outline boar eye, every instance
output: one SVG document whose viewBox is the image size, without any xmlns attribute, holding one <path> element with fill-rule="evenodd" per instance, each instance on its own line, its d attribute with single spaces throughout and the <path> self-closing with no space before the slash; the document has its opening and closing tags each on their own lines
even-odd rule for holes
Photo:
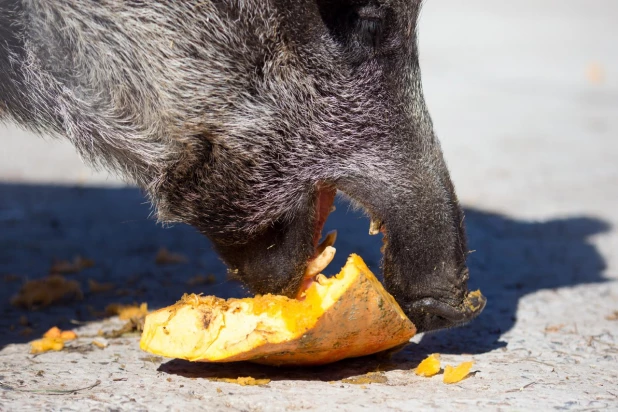
<svg viewBox="0 0 618 412">
<path fill-rule="evenodd" d="M 349 0 L 338 1 L 326 0 L 318 0 L 318 4 L 322 18 L 334 38 L 341 44 L 357 53 L 361 48 L 369 52 L 378 48 L 384 39 L 385 33 L 385 13 L 383 9 L 371 3 L 363 4 L 358 4 Z"/>
<path fill-rule="evenodd" d="M 384 21 L 383 17 L 378 9 L 368 7 L 364 7 L 359 9 L 351 11 L 348 15 L 348 22 L 347 27 L 350 39 L 359 43 L 359 45 L 376 48 L 380 45 L 382 38 L 384 26 Z"/>
</svg>

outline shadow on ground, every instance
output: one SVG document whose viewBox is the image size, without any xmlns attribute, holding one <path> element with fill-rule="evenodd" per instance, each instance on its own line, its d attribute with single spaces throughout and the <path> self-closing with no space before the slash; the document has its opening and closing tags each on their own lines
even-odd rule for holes
<svg viewBox="0 0 618 412">
<path fill-rule="evenodd" d="M 471 274 L 470 289 L 480 288 L 489 301 L 485 309 L 477 319 L 464 327 L 425 335 L 419 343 L 418 350 L 445 353 L 482 353 L 507 345 L 500 337 L 512 328 L 516 320 L 518 303 L 523 296 L 539 290 L 605 282 L 602 272 L 606 266 L 605 261 L 596 248 L 589 240 L 591 236 L 608 231 L 611 225 L 599 219 L 587 217 L 574 217 L 545 221 L 519 221 L 500 215 L 466 207 L 465 211 L 470 250 L 474 250 L 467 259 Z"/>
<path fill-rule="evenodd" d="M 9 344 L 30 341 L 53 325 L 70 328 L 76 322 L 92 321 L 110 303 L 148 302 L 152 309 L 174 303 L 185 292 L 201 292 L 226 297 L 247 295 L 239 284 L 226 280 L 224 267 L 205 238 L 189 227 L 182 225 L 164 229 L 148 218 L 151 209 L 140 192 L 131 188 L 89 188 L 15 184 L 0 184 L 0 349 Z M 500 336 L 514 326 L 519 298 L 539 290 L 603 282 L 604 260 L 589 239 L 593 235 L 609 230 L 608 224 L 596 218 L 576 217 L 540 222 L 522 221 L 472 208 L 465 208 L 470 248 L 476 251 L 470 255 L 471 289 L 480 288 L 488 299 L 488 305 L 479 318 L 467 326 L 423 336 L 419 344 L 410 346 L 395 358 L 400 363 L 412 362 L 425 353 L 482 353 L 504 346 Z M 84 299 L 32 311 L 13 307 L 9 302 L 25 281 L 46 276 L 54 259 L 72 259 L 77 254 L 94 260 L 95 266 L 65 277 L 78 281 L 84 293 Z M 350 210 L 345 202 L 338 198 L 337 209 L 330 217 L 325 229 L 338 228 L 337 255 L 326 274 L 335 273 L 343 265 L 348 254 L 354 252 L 362 256 L 372 270 L 379 272 L 381 238 L 367 236 L 368 221 L 361 213 Z M 205 375 L 210 371 L 237 370 L 210 365 L 188 366 L 186 362 L 172 361 L 161 366 L 161 370 L 172 373 L 194 373 L 197 366 Z M 161 247 L 186 256 L 186 263 L 162 265 L 155 264 L 155 256 Z M 383 361 L 370 357 L 344 362 L 358 372 L 365 369 L 358 365 L 371 365 L 370 370 Z M 93 293 L 89 289 L 89 280 L 115 284 L 111 291 Z M 190 280 L 199 275 L 215 274 L 215 281 L 209 284 L 189 285 Z"/>
<path fill-rule="evenodd" d="M 268 379 L 273 381 L 286 380 L 320 381 L 331 382 L 345 380 L 360 375 L 369 374 L 365 379 L 373 380 L 377 383 L 384 383 L 385 376 L 374 373 L 396 370 L 409 371 L 415 368 L 426 355 L 424 352 L 417 351 L 413 346 L 408 346 L 399 352 L 391 354 L 380 354 L 344 360 L 331 364 L 308 367 L 278 367 L 254 364 L 249 362 L 219 363 L 197 363 L 175 359 L 162 364 L 158 369 L 159 372 L 190 378 L 194 378 L 214 380 L 237 379 L 241 377 L 252 377 L 256 379 Z M 372 383 L 353 380 L 347 383 Z"/>
</svg>

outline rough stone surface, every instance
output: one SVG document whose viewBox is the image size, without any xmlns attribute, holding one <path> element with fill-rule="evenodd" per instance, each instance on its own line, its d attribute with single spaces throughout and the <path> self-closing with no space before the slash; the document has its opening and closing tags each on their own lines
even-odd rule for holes
<svg viewBox="0 0 618 412">
<path fill-rule="evenodd" d="M 422 12 L 420 33 L 425 93 L 461 200 L 465 207 L 470 241 L 472 286 L 481 288 L 490 302 L 481 317 L 466 327 L 416 337 L 406 349 L 390 358 L 363 358 L 312 369 L 276 369 L 247 364 L 223 365 L 194 364 L 155 357 L 139 351 L 137 334 L 108 340 L 109 346 L 101 350 L 90 343 L 100 330 L 109 331 L 122 325 L 118 319 L 96 317 L 111 302 L 148 302 L 151 308 L 172 304 L 184 292 L 202 292 L 226 297 L 243 295 L 242 287 L 225 279 L 224 269 L 206 240 L 187 227 L 162 228 L 149 218 L 149 207 L 139 192 L 106 175 L 88 172 L 68 145 L 39 139 L 7 126 L 0 131 L 0 410 L 275 410 L 417 410 L 421 409 L 468 410 L 618 410 L 617 362 L 618 352 L 618 139 L 618 56 L 616 49 L 618 4 L 613 0 L 535 0 L 428 1 Z M 54 259 L 72 259 L 76 254 L 95 260 L 95 266 L 65 277 L 80 283 L 85 299 L 29 311 L 8 304 L 23 282 L 46 276 Z M 338 255 L 329 272 L 336 272 L 350 252 L 358 252 L 378 271 L 380 238 L 367 236 L 368 221 L 340 202 L 327 227 L 339 229 Z M 456 385 L 443 385 L 441 377 L 419 378 L 412 371 L 421 359 L 433 352 L 441 352 L 443 365 L 475 360 L 472 375 Z M 53 325 L 75 329 L 81 337 L 60 352 L 30 355 L 28 343 Z M 186 263 L 158 266 L 154 258 L 161 246 L 186 257 Z M 271 379 L 265 386 L 241 386 L 220 380 L 245 376 Z M 190 286 L 186 283 L 197 274 L 215 274 L 215 284 Z M 115 284 L 109 292 L 91 293 L 88 279 Z M 354 384 L 354 378 L 373 371 L 376 383 Z"/>
</svg>

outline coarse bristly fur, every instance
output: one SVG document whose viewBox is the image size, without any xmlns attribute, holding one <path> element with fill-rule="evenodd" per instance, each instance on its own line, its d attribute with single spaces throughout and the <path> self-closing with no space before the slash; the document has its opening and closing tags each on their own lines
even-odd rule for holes
<svg viewBox="0 0 618 412">
<path fill-rule="evenodd" d="M 230 269 L 257 293 L 295 293 L 315 248 L 313 236 L 320 191 L 339 190 L 361 206 L 380 225 L 387 239 L 383 264 L 386 286 L 421 331 L 463 324 L 481 312 L 485 299 L 472 299 L 467 290 L 466 248 L 463 217 L 423 99 L 416 43 L 416 28 L 420 0 L 188 0 L 184 1 L 98 0 L 0 0 L 0 120 L 16 122 L 31 130 L 68 138 L 87 161 L 116 171 L 146 190 L 161 222 L 188 222 L 209 237 Z"/>
</svg>

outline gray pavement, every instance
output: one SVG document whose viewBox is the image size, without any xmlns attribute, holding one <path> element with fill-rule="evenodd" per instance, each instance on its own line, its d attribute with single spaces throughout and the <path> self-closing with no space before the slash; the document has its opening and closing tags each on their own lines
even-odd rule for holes
<svg viewBox="0 0 618 412">
<path fill-rule="evenodd" d="M 224 268 L 205 239 L 187 226 L 162 228 L 149 218 L 150 209 L 140 192 L 105 174 L 89 171 L 67 143 L 40 139 L 8 126 L 0 132 L 0 411 L 33 409 L 56 410 L 362 410 L 471 409 L 496 410 L 618 410 L 618 170 L 618 4 L 613 0 L 428 1 L 423 9 L 420 29 L 422 64 L 426 97 L 466 214 L 471 248 L 476 250 L 469 258 L 473 287 L 480 287 L 489 300 L 486 310 L 474 323 L 458 329 L 416 336 L 406 349 L 390 358 L 368 357 L 310 369 L 277 369 L 246 364 L 204 365 L 154 357 L 140 351 L 136 334 L 109 340 L 109 346 L 100 350 L 90 343 L 99 330 L 110 330 L 121 325 L 117 318 L 99 319 L 96 313 L 112 302 L 147 302 L 153 308 L 173 303 L 184 292 L 191 291 L 227 297 L 244 295 L 242 287 L 225 279 Z M 30 312 L 10 306 L 9 300 L 25 280 L 45 277 L 54 259 L 72 259 L 76 254 L 91 258 L 96 265 L 67 277 L 80 283 L 85 299 Z M 380 239 L 367 236 L 368 222 L 340 201 L 326 227 L 339 229 L 338 256 L 326 273 L 335 273 L 350 252 L 360 253 L 374 270 L 378 270 Z M 456 385 L 444 385 L 440 377 L 420 378 L 411 372 L 420 359 L 433 352 L 442 353 L 443 365 L 474 359 L 473 375 Z M 30 355 L 27 343 L 53 325 L 76 329 L 81 337 L 62 352 Z M 153 259 L 161 246 L 185 255 L 187 263 L 160 266 Z M 241 386 L 216 380 L 246 376 L 272 379 L 267 386 Z M 345 380 L 379 369 L 384 375 L 383 382 L 358 385 Z M 190 286 L 186 282 L 197 274 L 215 274 L 215 284 Z M 89 290 L 89 279 L 115 284 L 114 290 L 98 294 Z"/>
</svg>

